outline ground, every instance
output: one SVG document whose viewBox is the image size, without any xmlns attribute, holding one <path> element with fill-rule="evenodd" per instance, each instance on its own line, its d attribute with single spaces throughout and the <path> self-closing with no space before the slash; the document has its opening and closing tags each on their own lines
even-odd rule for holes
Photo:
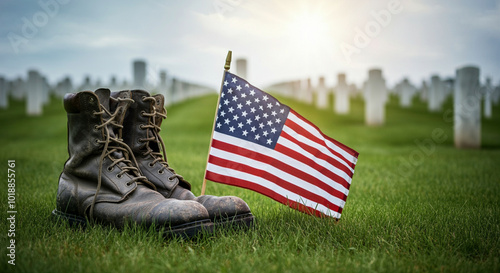
<svg viewBox="0 0 500 273">
<path fill-rule="evenodd" d="M 347 202 L 340 221 L 324 218 L 317 218 L 297 212 L 266 197 L 244 189 L 208 182 L 206 194 L 223 195 L 236 195 L 247 201 L 257 219 L 257 226 L 251 231 L 225 231 L 193 240 L 166 240 L 156 231 L 132 227 L 122 231 L 97 226 L 82 230 L 52 221 L 49 214 L 55 206 L 58 177 L 67 158 L 66 119 L 61 100 L 54 98 L 40 117 L 25 117 L 24 103 L 12 101 L 9 110 L 0 110 L 0 162 L 5 165 L 0 171 L 3 180 L 0 201 L 1 272 L 500 272 L 500 106 L 493 107 L 493 120 L 482 120 L 482 150 L 458 150 L 453 147 L 453 125 L 448 116 L 452 104 L 449 100 L 440 113 L 428 113 L 425 104 L 418 101 L 409 109 L 401 109 L 393 97 L 387 107 L 387 123 L 380 127 L 366 127 L 363 122 L 363 102 L 359 99 L 352 100 L 351 115 L 337 116 L 330 110 L 321 110 L 287 99 L 282 100 L 314 123 L 326 134 L 353 148 L 360 153 Z M 168 117 L 162 127 L 170 164 L 192 183 L 195 195 L 200 193 L 217 96 L 213 95 L 191 100 L 168 108 Z M 8 264 L 9 231 L 7 190 L 8 160 L 15 160 L 16 187 L 15 266 Z"/>
</svg>

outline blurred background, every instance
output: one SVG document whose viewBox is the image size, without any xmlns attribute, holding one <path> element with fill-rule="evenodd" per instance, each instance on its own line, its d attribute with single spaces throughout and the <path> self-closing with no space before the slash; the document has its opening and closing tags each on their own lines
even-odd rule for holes
<svg viewBox="0 0 500 273">
<path fill-rule="evenodd" d="M 47 78 L 48 84 L 55 85 L 69 76 L 75 88 L 83 85 L 87 77 L 92 84 L 109 85 L 113 78 L 120 84 L 133 82 L 133 60 L 139 59 L 147 62 L 146 75 L 147 82 L 154 85 L 160 84 L 160 70 L 166 70 L 166 75 L 218 89 L 226 51 L 232 50 L 235 58 L 245 58 L 248 63 L 248 80 L 258 86 L 265 86 L 284 81 L 310 77 L 316 85 L 319 77 L 324 75 L 326 84 L 332 86 L 337 83 L 337 73 L 346 73 L 348 81 L 359 86 L 367 79 L 368 70 L 375 67 L 381 68 L 388 85 L 393 86 L 405 78 L 418 85 L 435 73 L 442 78 L 454 77 L 456 67 L 471 64 L 481 67 L 481 81 L 490 76 L 494 85 L 500 84 L 500 1 L 493 0 L 397 1 L 325 1 L 321 0 L 311 1 L 298 0 L 284 1 L 239 0 L 141 1 L 99 1 L 53 0 L 29 1 L 2 0 L 0 4 L 0 76 L 12 82 L 18 78 L 27 79 L 27 70 L 34 69 Z"/>
</svg>

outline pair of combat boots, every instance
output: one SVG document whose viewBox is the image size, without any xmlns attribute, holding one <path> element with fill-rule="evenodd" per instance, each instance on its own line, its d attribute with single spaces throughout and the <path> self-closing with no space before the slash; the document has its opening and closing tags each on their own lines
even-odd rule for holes
<svg viewBox="0 0 500 273">
<path fill-rule="evenodd" d="M 254 218 L 248 206 L 242 199 L 232 196 L 219 197 L 207 195 L 196 197 L 190 190 L 192 186 L 168 165 L 163 141 L 159 133 L 162 120 L 167 117 L 164 105 L 164 97 L 160 95 L 151 96 L 148 92 L 141 90 L 123 91 L 111 93 L 109 89 L 99 89 L 94 92 L 86 91 L 65 95 L 64 100 L 64 107 L 67 113 L 68 123 L 68 149 L 69 157 L 60 176 L 55 210 L 51 213 L 56 217 L 66 219 L 72 224 L 84 225 L 89 222 L 112 225 L 120 229 L 129 223 L 164 228 L 166 235 L 179 235 L 183 237 L 191 237 L 202 232 L 212 232 L 214 227 L 234 225 L 245 227 L 251 226 Z"/>
</svg>

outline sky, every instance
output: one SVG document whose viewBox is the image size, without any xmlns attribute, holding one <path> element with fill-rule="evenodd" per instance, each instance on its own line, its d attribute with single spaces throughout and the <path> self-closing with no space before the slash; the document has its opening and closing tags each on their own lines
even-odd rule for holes
<svg viewBox="0 0 500 273">
<path fill-rule="evenodd" d="M 491 76 L 494 84 L 500 84 L 500 0 L 444 0 L 440 1 L 378 0 L 196 0 L 175 1 L 165 0 L 121 1 L 45 0 L 36 1 L 2 0 L 0 4 L 0 75 L 9 78 L 26 77 L 28 69 L 38 69 L 52 84 L 70 75 L 74 85 L 80 84 L 86 75 L 107 84 L 114 75 L 119 81 L 132 80 L 132 60 L 139 59 L 146 60 L 148 82 L 157 83 L 159 70 L 166 70 L 169 76 L 214 87 L 220 85 L 227 50 L 233 51 L 233 73 L 236 58 L 246 58 L 248 62 L 247 79 L 255 85 L 264 87 L 273 83 L 310 77 L 316 82 L 319 76 L 324 76 L 328 85 L 335 85 L 337 73 L 346 73 L 348 82 L 360 85 L 367 77 L 369 68 L 381 68 L 388 84 L 392 85 L 406 77 L 416 85 L 436 74 L 442 77 L 453 77 L 457 68 L 467 65 L 480 66 L 481 80 Z"/>
</svg>

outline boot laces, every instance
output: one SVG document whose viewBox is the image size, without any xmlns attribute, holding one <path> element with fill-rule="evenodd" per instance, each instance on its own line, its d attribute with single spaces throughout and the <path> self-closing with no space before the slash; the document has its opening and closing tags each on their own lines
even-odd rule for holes
<svg viewBox="0 0 500 273">
<path fill-rule="evenodd" d="M 103 164 L 106 157 L 110 159 L 112 163 L 108 166 L 108 170 L 112 171 L 116 166 L 122 170 L 116 175 L 119 179 L 126 173 L 131 175 L 132 179 L 126 183 L 128 187 L 135 182 L 138 184 L 147 184 L 154 188 L 155 188 L 154 184 L 148 181 L 146 177 L 142 175 L 135 158 L 131 149 L 120 137 L 121 133 L 112 137 L 108 125 L 112 125 L 120 130 L 124 127 L 116 121 L 117 117 L 124 111 L 124 105 L 119 105 L 113 114 L 101 104 L 101 111 L 92 113 L 95 115 L 100 115 L 103 121 L 102 124 L 94 126 L 97 129 L 104 129 L 105 140 L 97 140 L 97 143 L 104 145 L 99 161 L 98 180 L 98 184 L 94 198 L 90 208 L 90 218 L 92 221 L 95 203 L 101 187 L 102 181 L 102 174 Z M 132 102 L 134 100 L 127 98 L 118 98 L 119 102 L 125 101 Z M 113 155 L 116 152 L 121 152 L 123 156 L 116 159 Z M 110 117 L 108 119 L 104 118 L 104 114 L 106 114 Z"/>
<path fill-rule="evenodd" d="M 165 145 L 159 133 L 161 131 L 161 127 L 157 124 L 156 120 L 165 119 L 167 116 L 165 110 L 158 111 L 155 106 L 152 106 L 152 110 L 150 112 L 142 111 L 141 115 L 149 117 L 148 124 L 139 126 L 143 129 L 147 130 L 147 137 L 139 139 L 140 142 L 146 142 L 146 151 L 141 155 L 146 156 L 150 155 L 154 160 L 149 163 L 151 167 L 156 163 L 160 163 L 163 168 L 158 172 L 163 173 L 165 169 L 169 170 L 173 175 L 167 179 L 172 180 L 176 177 L 181 180 L 184 179 L 182 175 L 176 173 L 174 169 L 169 166 L 166 153 Z M 156 142 L 161 149 L 161 152 L 156 152 L 149 146 L 149 142 Z M 153 97 L 143 97 L 143 101 L 152 101 L 154 105 L 157 100 Z M 162 124 L 159 121 L 158 124 Z"/>
</svg>

